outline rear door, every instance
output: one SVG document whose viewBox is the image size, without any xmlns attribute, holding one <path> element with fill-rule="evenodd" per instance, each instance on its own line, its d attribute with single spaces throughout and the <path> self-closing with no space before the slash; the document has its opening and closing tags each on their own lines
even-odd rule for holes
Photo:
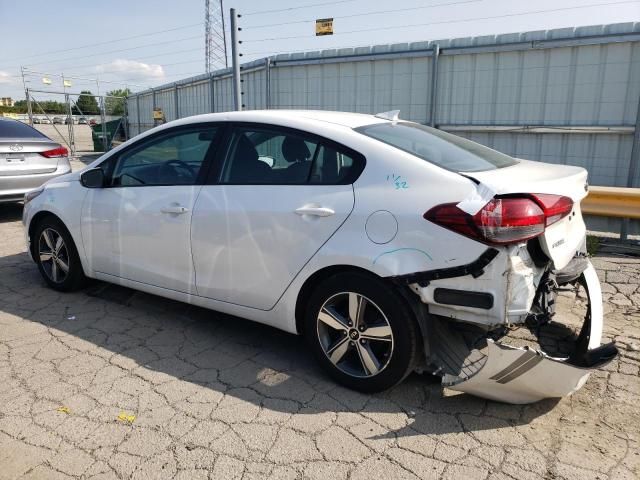
<svg viewBox="0 0 640 480">
<path fill-rule="evenodd" d="M 353 180 L 364 166 L 364 158 L 359 154 L 307 133 L 273 126 L 239 124 L 231 129 L 226 156 L 220 159 L 220 166 L 211 183 L 203 187 L 195 206 L 191 227 L 193 256 L 196 270 L 196 287 L 199 295 L 244 306 L 265 310 L 272 308 L 296 275 L 348 217 L 354 206 Z"/>
<path fill-rule="evenodd" d="M 54 142 L 30 126 L 14 120 L 0 120 L 0 176 L 13 176 L 51 173 L 56 170 L 59 156 L 67 156 L 60 148 L 56 153 L 55 149 L 59 149 L 60 145 Z"/>
</svg>

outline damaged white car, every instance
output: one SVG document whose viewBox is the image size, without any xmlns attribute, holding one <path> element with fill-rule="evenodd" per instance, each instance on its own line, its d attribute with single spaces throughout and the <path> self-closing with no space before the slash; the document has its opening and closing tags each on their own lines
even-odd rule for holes
<svg viewBox="0 0 640 480">
<path fill-rule="evenodd" d="M 140 135 L 99 158 L 87 169 L 58 178 L 25 196 L 24 222 L 29 250 L 47 284 L 63 292 L 82 287 L 90 277 L 239 316 L 303 335 L 321 366 L 339 383 L 368 393 L 392 387 L 414 370 L 440 375 L 444 386 L 499 401 L 523 403 L 567 395 L 580 388 L 593 370 L 617 355 L 614 344 L 601 345 L 603 317 L 599 280 L 585 252 L 585 228 L 579 205 L 588 188 L 585 169 L 516 159 L 457 136 L 397 118 L 397 111 L 375 116 L 335 112 L 274 110 L 207 114 L 171 122 Z"/>
</svg>

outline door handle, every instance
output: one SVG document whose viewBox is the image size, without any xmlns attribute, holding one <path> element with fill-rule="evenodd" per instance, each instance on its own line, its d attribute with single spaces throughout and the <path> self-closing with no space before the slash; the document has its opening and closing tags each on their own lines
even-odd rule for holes
<svg viewBox="0 0 640 480">
<path fill-rule="evenodd" d="M 189 211 L 189 209 L 183 206 L 177 205 L 170 205 L 172 206 L 168 206 L 161 209 L 161 212 L 167 214 L 181 214 L 185 213 Z"/>
<path fill-rule="evenodd" d="M 324 217 L 330 216 L 335 214 L 334 210 L 326 207 L 316 206 L 311 205 L 307 206 L 303 206 L 295 210 L 295 213 L 299 215 L 311 215 L 315 216 Z"/>
</svg>

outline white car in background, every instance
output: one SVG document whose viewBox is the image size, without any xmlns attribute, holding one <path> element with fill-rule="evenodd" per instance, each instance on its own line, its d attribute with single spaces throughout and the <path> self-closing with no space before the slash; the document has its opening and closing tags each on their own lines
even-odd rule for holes
<svg viewBox="0 0 640 480">
<path fill-rule="evenodd" d="M 399 120 L 396 112 L 372 115 L 333 112 L 276 110 L 207 114 L 174 121 L 145 132 L 99 158 L 88 169 L 58 178 L 26 196 L 23 220 L 30 252 L 47 284 L 61 292 L 81 288 L 90 277 L 254 320 L 304 336 L 320 365 L 339 383 L 368 393 L 393 387 L 414 370 L 438 374 L 447 387 L 498 400 L 522 404 L 569 394 L 582 386 L 591 372 L 617 354 L 614 344 L 601 345 L 603 318 L 600 285 L 585 250 L 585 228 L 579 205 L 586 192 L 587 172 L 581 168 L 519 160 L 443 131 Z"/>
</svg>

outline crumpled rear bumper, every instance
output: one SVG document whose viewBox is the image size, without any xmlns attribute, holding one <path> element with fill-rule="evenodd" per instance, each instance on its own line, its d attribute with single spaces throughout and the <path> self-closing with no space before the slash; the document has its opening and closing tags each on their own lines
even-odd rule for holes
<svg viewBox="0 0 640 480">
<path fill-rule="evenodd" d="M 603 312 L 600 285 L 594 267 L 589 263 L 583 274 L 583 280 L 589 296 L 589 308 L 574 353 L 568 358 L 554 358 L 541 351 L 528 347 L 514 347 L 502 342 L 489 339 L 483 365 L 471 375 L 465 378 L 448 375 L 443 376 L 443 385 L 452 389 L 503 402 L 522 404 L 535 402 L 545 398 L 561 397 L 572 394 L 583 386 L 593 370 L 611 361 L 618 354 L 614 344 L 600 345 L 603 327 Z"/>
</svg>

